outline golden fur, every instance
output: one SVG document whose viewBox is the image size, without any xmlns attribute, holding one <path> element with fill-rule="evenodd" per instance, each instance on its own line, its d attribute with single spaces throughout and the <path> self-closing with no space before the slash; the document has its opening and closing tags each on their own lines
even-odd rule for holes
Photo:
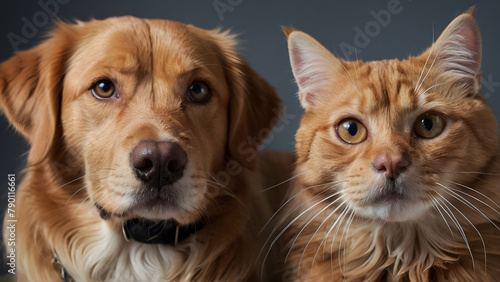
<svg viewBox="0 0 500 282">
<path fill-rule="evenodd" d="M 283 277 L 286 281 L 497 281 L 500 274 L 500 192 L 500 148 L 498 140 L 498 125 L 493 112 L 480 93 L 481 38 L 472 10 L 455 18 L 430 49 L 421 55 L 404 60 L 362 61 L 345 62 L 337 58 L 307 34 L 286 28 L 292 68 L 299 88 L 299 98 L 306 111 L 296 136 L 298 161 L 295 184 L 282 213 L 283 224 L 276 232 L 272 243 L 286 245 L 283 254 L 287 264 Z M 446 125 L 440 135 L 428 139 L 417 136 L 414 129 L 425 113 L 436 114 L 444 118 Z M 341 122 L 347 118 L 358 120 L 368 132 L 365 140 L 357 144 L 349 144 L 341 140 L 338 132 Z M 393 158 L 398 176 L 376 167 L 377 160 Z"/>
<path fill-rule="evenodd" d="M 77 281 L 193 281 L 240 281 L 259 276 L 254 268 L 260 244 L 257 234 L 269 215 L 269 209 L 261 192 L 262 188 L 256 175 L 256 147 L 264 136 L 259 130 L 272 128 L 281 103 L 273 88 L 253 70 L 235 50 L 235 38 L 227 33 L 205 30 L 173 21 L 117 17 L 101 21 L 79 22 L 75 25 L 60 23 L 47 40 L 35 48 L 22 52 L 0 65 L 0 106 L 11 123 L 31 143 L 26 174 L 17 194 L 17 235 L 18 281 L 61 281 L 57 267 L 52 265 L 53 251 L 58 254 L 64 266 Z M 131 170 L 130 152 L 141 140 L 165 140 L 178 142 L 187 153 L 189 161 L 183 177 L 175 187 L 176 205 L 144 208 L 133 205 L 135 195 L 143 188 Z M 123 239 L 121 228 L 123 220 L 139 216 L 158 219 L 174 219 L 181 224 L 188 224 L 202 218 L 208 222 L 203 229 L 177 245 L 149 245 Z M 205 104 L 193 104 L 185 101 L 187 88 L 193 80 L 203 80 L 211 86 L 212 98 Z M 96 80 L 109 77 L 115 84 L 120 97 L 102 102 L 92 96 L 89 90 Z M 113 213 L 109 220 L 101 219 L 94 202 Z"/>
</svg>

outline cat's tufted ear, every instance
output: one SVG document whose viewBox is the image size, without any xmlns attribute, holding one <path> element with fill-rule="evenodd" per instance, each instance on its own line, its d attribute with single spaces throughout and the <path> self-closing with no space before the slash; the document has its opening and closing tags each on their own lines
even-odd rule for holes
<svg viewBox="0 0 500 282">
<path fill-rule="evenodd" d="M 302 108 L 307 109 L 316 105 L 321 102 L 321 92 L 328 91 L 327 86 L 331 85 L 332 80 L 341 69 L 341 61 L 311 36 L 303 32 L 295 30 L 291 28 L 284 27 L 283 30 L 288 40 L 288 45 L 290 61 L 294 76 L 299 88 L 299 97 Z"/>
<path fill-rule="evenodd" d="M 451 22 L 443 32 L 435 43 L 421 56 L 427 58 L 433 58 L 435 64 L 439 69 L 442 74 L 441 77 L 444 83 L 451 83 L 457 85 L 465 94 L 472 95 L 479 94 L 481 87 L 481 74 L 480 70 L 481 58 L 481 37 L 479 28 L 474 15 L 474 6 L 466 12 L 460 15 Z M 429 59 L 429 65 L 431 60 Z"/>
</svg>

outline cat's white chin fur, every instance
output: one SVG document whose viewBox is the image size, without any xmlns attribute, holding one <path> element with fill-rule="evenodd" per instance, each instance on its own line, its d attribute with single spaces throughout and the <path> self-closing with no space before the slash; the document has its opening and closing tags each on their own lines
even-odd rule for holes
<svg viewBox="0 0 500 282">
<path fill-rule="evenodd" d="M 359 215 L 366 218 L 371 219 L 379 219 L 388 222 L 397 222 L 418 221 L 422 219 L 431 206 L 421 202 L 411 201 L 398 201 L 396 202 L 387 202 L 370 205 L 361 207 L 353 206 L 353 210 Z"/>
</svg>

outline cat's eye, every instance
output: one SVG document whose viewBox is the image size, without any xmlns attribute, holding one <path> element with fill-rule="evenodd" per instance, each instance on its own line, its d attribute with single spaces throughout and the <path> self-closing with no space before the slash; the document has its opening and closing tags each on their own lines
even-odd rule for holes
<svg viewBox="0 0 500 282">
<path fill-rule="evenodd" d="M 357 144 L 362 142 L 366 140 L 367 136 L 367 131 L 364 125 L 359 121 L 355 119 L 349 118 L 350 119 L 345 119 L 340 122 L 337 126 L 336 130 L 338 135 L 341 140 L 349 144 Z"/>
<path fill-rule="evenodd" d="M 207 84 L 201 81 L 195 81 L 191 83 L 192 84 L 188 87 L 187 94 L 187 98 L 189 102 L 201 104 L 208 102 L 211 96 L 211 92 L 210 89 Z"/>
<path fill-rule="evenodd" d="M 419 117 L 416 122 L 414 126 L 415 132 L 419 137 L 429 139 L 434 138 L 440 135 L 444 130 L 446 124 L 444 118 L 437 114 L 426 114 Z"/>
<path fill-rule="evenodd" d="M 116 88 L 114 84 L 108 79 L 101 79 L 92 85 L 91 90 L 92 93 L 96 98 L 101 99 L 107 99 L 111 98 L 116 95 Z"/>
</svg>

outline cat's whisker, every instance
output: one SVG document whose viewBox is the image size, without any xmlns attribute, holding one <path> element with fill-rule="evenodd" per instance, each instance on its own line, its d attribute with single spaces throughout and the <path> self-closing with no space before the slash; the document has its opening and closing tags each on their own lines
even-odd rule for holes
<svg viewBox="0 0 500 282">
<path fill-rule="evenodd" d="M 326 243 L 325 239 L 326 240 L 335 225 L 338 225 L 335 227 L 335 231 L 333 235 L 331 244 L 330 249 L 330 254 L 333 254 L 333 248 L 335 240 L 341 225 L 347 215 L 348 211 L 350 211 L 350 207 L 351 206 L 347 205 L 337 220 L 331 228 L 330 228 L 322 242 L 321 241 L 320 248 L 323 243 Z M 333 273 L 333 257 L 331 257 L 330 260 L 331 267 Z M 319 247 L 315 254 L 315 258 L 319 250 Z M 325 244 L 324 249 L 326 246 Z"/>
<path fill-rule="evenodd" d="M 444 213 L 445 212 L 455 225 L 460 233 L 464 242 L 465 243 L 470 255 L 474 271 L 475 271 L 475 265 L 472 253 L 469 244 L 467 237 L 460 223 L 454 214 L 451 210 L 446 204 L 446 203 L 439 199 L 435 198 L 443 209 Z M 439 196 L 443 197 L 444 198 L 443 196 L 439 194 Z"/>
<path fill-rule="evenodd" d="M 425 81 L 429 74 L 438 56 L 437 52 L 436 55 L 434 57 L 433 61 L 428 70 L 425 76 L 420 83 L 420 85 L 418 87 L 417 91 L 420 90 L 421 87 Z M 440 50 L 436 51 L 439 52 L 439 51 Z M 422 93 L 421 95 L 423 95 Z"/>
<path fill-rule="evenodd" d="M 343 266 L 342 268 L 340 256 L 340 250 L 338 254 L 339 256 L 339 267 L 342 273 L 343 272 L 344 273 L 346 269 L 346 258 L 345 260 L 346 253 L 346 249 L 345 249 L 347 244 L 348 232 L 350 228 L 350 224 L 351 225 L 354 218 L 354 210 L 351 209 L 351 213 L 347 221 L 346 220 L 346 225 L 344 226 L 344 230 L 340 241 L 339 244 L 339 251 L 341 248 L 342 242 L 342 238 L 344 238 L 344 242 L 343 246 L 344 245 L 342 254 L 343 256 Z M 345 233 L 345 237 L 344 237 L 344 233 Z"/>
<path fill-rule="evenodd" d="M 266 261 L 272 248 L 279 238 L 299 219 L 305 214 L 307 213 L 318 205 L 322 203 L 335 196 L 335 194 L 326 197 L 320 201 L 319 201 L 302 212 L 288 223 L 275 238 L 271 243 L 263 261 L 263 266 L 265 265 L 265 261 Z M 267 245 L 267 240 L 266 243 Z"/>
<path fill-rule="evenodd" d="M 304 171 L 304 172 L 297 174 L 289 178 L 288 179 L 281 182 L 270 187 L 266 188 L 260 191 L 264 192 L 272 189 L 279 186 L 292 180 L 295 179 L 300 176 L 306 173 L 308 171 Z"/>
<path fill-rule="evenodd" d="M 447 226 L 454 241 L 456 241 L 454 234 L 451 228 L 451 227 L 443 214 L 440 209 L 440 206 L 442 209 L 442 207 L 435 197 L 430 193 L 428 193 L 431 198 L 431 202 L 436 211 L 438 212 L 443 220 Z"/>
<path fill-rule="evenodd" d="M 475 189 L 472 188 L 465 185 L 463 185 L 459 183 L 451 181 L 447 181 L 449 182 L 456 185 L 461 187 L 472 191 L 480 195 L 491 202 L 492 203 L 498 208 L 500 209 L 500 205 L 499 205 L 489 197 L 484 194 L 480 192 Z M 492 208 L 492 209 L 496 211 L 496 210 Z"/>
<path fill-rule="evenodd" d="M 468 244 L 468 241 L 465 235 L 465 233 L 458 220 L 454 214 L 451 210 L 446 204 L 446 203 L 439 199 L 435 198 L 436 199 L 438 204 L 452 221 L 455 225 L 460 233 L 465 243 Z"/>
<path fill-rule="evenodd" d="M 313 188 L 328 185 L 333 185 L 332 188 L 345 181 L 336 181 L 332 182 L 326 183 L 310 186 L 302 190 L 291 197 L 284 203 L 277 210 L 266 223 L 258 234 L 260 234 L 275 217 L 283 208 L 295 198 L 301 194 Z M 303 203 L 293 210 L 292 209 L 292 213 L 294 211 L 304 204 L 306 203 L 304 201 Z M 320 193 L 321 194 L 325 192 L 329 190 L 326 190 Z"/>
<path fill-rule="evenodd" d="M 314 263 L 321 247 L 326 241 L 331 231 L 339 222 L 339 220 L 341 221 L 346 210 L 348 210 L 348 207 L 346 206 L 335 221 L 332 226 L 322 240 L 319 245 L 316 251 L 312 261 L 311 264 L 311 269 L 314 265 Z M 305 254 L 305 251 L 315 235 L 313 235 L 306 246 L 306 247 L 303 251 L 298 265 L 300 266 L 302 263 L 303 258 Z M 345 201 L 344 201 L 333 211 L 327 216 L 327 218 L 331 217 L 340 208 L 347 202 Z M 316 234 L 320 227 L 319 226 L 315 233 Z M 325 219 L 322 224 L 327 221 Z"/>
<path fill-rule="evenodd" d="M 283 216 L 283 218 L 287 218 L 297 210 L 304 205 L 305 205 L 310 202 L 315 200 L 317 198 L 321 198 L 322 194 L 324 194 L 329 190 L 324 190 L 318 194 L 308 199 L 297 206 L 292 210 L 285 216 Z M 271 241 L 272 235 L 276 233 L 280 225 L 276 225 L 273 229 L 269 234 L 270 234 L 263 245 L 263 246 L 267 246 L 270 241 Z M 260 252 L 258 256 L 260 257 L 265 248 L 266 247 L 262 247 Z M 270 246 L 267 253 L 269 253 L 272 247 L 273 246 Z M 265 225 L 261 230 L 261 233 L 266 227 Z M 279 211 L 279 210 L 273 215 L 274 217 Z M 271 223 L 271 218 L 266 224 L 267 225 L 270 221 Z M 282 205 L 282 207 L 287 204 L 288 203 L 286 203 Z M 312 186 L 307 188 L 309 189 L 313 187 Z M 296 195 L 300 194 L 301 193 L 297 193 Z M 288 199 L 290 200 L 286 202 L 288 202 L 292 199 Z M 264 263 L 263 266 L 261 267 L 264 267 Z M 264 261 L 265 263 L 265 258 Z"/>
<path fill-rule="evenodd" d="M 426 92 L 433 88 L 443 85 L 445 84 L 443 83 L 438 83 L 440 84 L 436 84 L 428 88 L 424 91 L 421 93 L 419 93 L 419 96 L 423 96 Z"/>
<path fill-rule="evenodd" d="M 439 183 L 435 183 L 446 189 L 445 192 L 459 201 L 468 207 L 475 211 L 481 215 L 491 223 L 496 229 L 500 231 L 500 228 L 487 216 L 477 207 L 469 201 L 455 192 L 450 188 L 446 186 Z M 494 211 L 498 213 L 497 211 L 493 209 Z M 473 196 L 468 195 L 471 197 Z"/>
<path fill-rule="evenodd" d="M 300 267 L 302 264 L 303 259 L 306 251 L 309 246 L 309 244 L 317 233 L 320 227 L 318 227 L 314 233 L 313 238 L 312 236 L 308 243 L 304 248 L 300 257 L 298 265 L 299 266 L 299 270 L 300 272 Z M 336 211 L 346 203 L 346 201 L 341 202 L 338 207 L 327 216 L 327 218 L 331 217 Z M 312 261 L 311 264 L 311 269 L 314 265 L 314 261 L 316 260 L 316 256 L 315 256 Z M 322 223 L 326 222 L 327 219 L 325 219 Z M 319 249 L 321 247 L 321 243 L 320 245 Z M 337 199 L 338 200 L 341 198 Z"/>
<path fill-rule="evenodd" d="M 427 57 L 424 65 L 421 72 L 419 77 L 415 86 L 414 92 L 417 93 L 421 84 L 420 81 L 424 72 L 426 67 L 429 60 L 429 59 L 434 51 L 435 46 L 434 44 L 430 45 L 432 46 L 430 51 Z M 433 28 L 432 42 L 434 43 L 435 39 L 434 30 Z M 436 55 L 435 57 L 437 57 Z"/>
<path fill-rule="evenodd" d="M 315 259 L 321 247 L 325 243 L 329 236 L 329 235 L 333 229 L 334 228 L 336 227 L 338 223 L 342 221 L 342 217 L 344 216 L 346 211 L 349 209 L 348 206 L 345 206 L 344 208 L 333 224 L 325 235 L 321 242 L 320 243 L 315 253 L 314 259 Z M 333 211 L 332 211 L 331 215 L 333 215 L 337 210 Z M 325 246 L 322 248 L 325 249 Z M 345 203 L 346 201 L 342 202 Z"/>
<path fill-rule="evenodd" d="M 352 78 L 351 74 L 349 72 L 346 67 L 342 64 L 340 64 L 345 71 L 349 77 L 349 78 L 357 91 L 359 95 L 362 95 L 359 89 L 356 84 Z"/>
<path fill-rule="evenodd" d="M 459 193 L 469 197 L 475 200 L 489 208 L 497 214 L 500 215 L 500 212 L 496 209 L 491 206 L 487 203 L 475 197 L 468 193 L 452 187 L 448 187 L 447 185 L 447 188 L 457 193 Z M 485 198 L 490 200 L 490 201 L 492 200 L 483 195 Z M 452 183 L 458 185 L 458 184 L 455 183 L 450 181 L 450 183 Z M 497 206 L 498 207 L 495 202 L 491 201 Z M 472 191 L 475 191 L 475 189 L 472 189 Z M 464 187 L 460 185 L 459 185 L 459 186 Z"/>
<path fill-rule="evenodd" d="M 438 194 L 447 204 L 455 209 L 471 226 L 475 229 L 481 240 L 483 245 L 485 257 L 485 272 L 486 270 L 486 250 L 483 238 L 482 236 L 475 226 L 460 210 L 441 194 Z M 475 263 L 471 248 L 466 236 L 465 232 L 458 221 L 454 215 L 456 221 L 460 227 L 462 235 L 465 241 L 465 242 L 470 254 L 474 272 L 475 270 Z M 448 208 L 451 213 L 453 214 L 453 212 Z"/>
<path fill-rule="evenodd" d="M 341 196 L 339 197 L 331 203 L 327 205 L 317 213 L 310 219 L 308 221 L 301 229 L 297 235 L 295 237 L 293 241 L 285 258 L 285 264 L 296 242 L 300 235 L 310 223 L 322 213 L 329 208 L 334 205 L 340 200 L 342 199 L 342 196 Z M 340 191 L 338 192 L 334 194 L 338 194 L 342 192 Z M 314 234 L 320 229 L 318 228 Z M 306 248 L 303 250 L 307 249 L 307 245 Z M 334 210 L 336 210 L 339 208 L 337 207 L 338 208 Z"/>
<path fill-rule="evenodd" d="M 433 44 L 426 60 L 419 77 L 415 86 L 414 91 L 416 93 L 418 89 L 419 84 L 420 86 L 420 81 L 427 65 L 428 61 L 432 54 L 434 50 L 434 46 Z M 434 41 L 434 33 L 433 35 L 433 43 Z"/>
<path fill-rule="evenodd" d="M 357 62 L 355 68 L 356 75 L 357 81 L 357 86 L 360 87 L 361 87 L 359 80 L 359 60 L 357 52 L 357 48 L 355 48 L 356 62 Z"/>
<path fill-rule="evenodd" d="M 494 173 L 477 172 L 458 171 L 440 171 L 440 173 L 444 173 L 457 174 L 474 174 L 487 175 L 496 176 L 500 176 L 500 174 Z"/>
<path fill-rule="evenodd" d="M 303 251 L 301 256 L 301 260 L 299 261 L 299 265 L 300 265 L 302 261 L 302 257 L 304 256 L 305 252 L 312 241 L 321 228 L 334 213 L 339 209 L 347 202 L 343 201 L 331 212 L 329 214 L 322 222 L 317 228 L 306 245 Z M 310 220 L 309 221 L 300 231 L 298 235 L 296 236 L 294 241 L 292 245 L 295 243 L 299 236 L 311 221 L 315 218 L 321 213 L 328 208 L 334 204 L 343 197 L 341 196 L 323 209 Z M 285 263 L 292 249 L 291 247 L 286 257 L 285 261 Z"/>
<path fill-rule="evenodd" d="M 487 216 L 478 208 L 473 204 L 469 201 L 455 192 L 450 188 L 446 186 L 439 183 L 435 183 L 437 184 L 444 188 L 446 193 L 454 198 L 481 215 L 491 223 L 496 229 L 500 231 L 500 228 Z M 476 231 L 482 241 L 485 259 L 485 274 L 487 270 L 487 264 L 486 247 L 482 236 L 480 232 L 470 220 L 468 219 L 460 212 L 469 223 Z M 453 208 L 457 209 L 456 207 Z"/>
</svg>

